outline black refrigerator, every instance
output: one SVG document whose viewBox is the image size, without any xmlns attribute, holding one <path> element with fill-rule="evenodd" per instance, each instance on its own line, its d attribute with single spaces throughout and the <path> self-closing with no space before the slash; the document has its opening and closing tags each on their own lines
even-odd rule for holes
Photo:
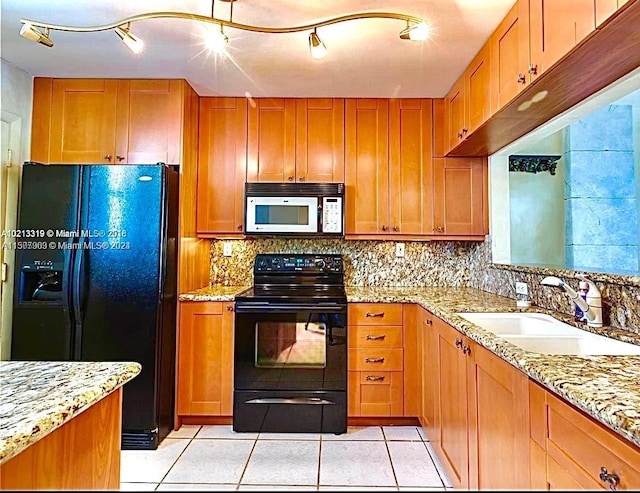
<svg viewBox="0 0 640 493">
<path fill-rule="evenodd" d="M 26 162 L 23 169 L 17 234 L 15 238 L 16 258 L 11 354 L 12 360 L 136 361 L 142 365 L 142 372 L 123 387 L 122 449 L 154 449 L 173 428 L 175 381 L 176 296 L 177 285 L 178 172 L 175 167 L 160 163 L 153 165 L 45 165 Z"/>
</svg>

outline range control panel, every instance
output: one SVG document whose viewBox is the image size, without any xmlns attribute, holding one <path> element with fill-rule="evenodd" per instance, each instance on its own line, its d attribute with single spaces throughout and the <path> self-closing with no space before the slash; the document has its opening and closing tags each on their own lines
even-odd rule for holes
<svg viewBox="0 0 640 493">
<path fill-rule="evenodd" d="M 309 273 L 320 272 L 343 273 L 343 264 L 341 255 L 335 254 L 258 254 L 255 260 L 254 272 L 258 273 L 263 272 L 271 272 L 294 273 L 300 272 Z"/>
</svg>

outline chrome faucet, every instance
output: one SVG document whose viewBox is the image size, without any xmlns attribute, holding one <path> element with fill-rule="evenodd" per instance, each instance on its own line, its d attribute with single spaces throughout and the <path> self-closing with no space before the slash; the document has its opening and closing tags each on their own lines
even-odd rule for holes
<svg viewBox="0 0 640 493">
<path fill-rule="evenodd" d="M 574 290 L 562 280 L 554 276 L 547 276 L 541 282 L 542 285 L 555 287 L 563 291 L 573 303 L 577 305 L 583 312 L 587 320 L 587 325 L 593 327 L 602 327 L 603 323 L 602 314 L 602 299 L 600 291 L 592 281 L 582 276 L 578 276 L 581 280 L 585 281 L 590 285 L 585 300 Z"/>
</svg>

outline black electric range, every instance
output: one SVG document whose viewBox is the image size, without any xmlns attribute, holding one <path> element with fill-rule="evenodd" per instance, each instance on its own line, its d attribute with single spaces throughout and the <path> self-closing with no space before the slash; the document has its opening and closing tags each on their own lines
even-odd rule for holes
<svg viewBox="0 0 640 493">
<path fill-rule="evenodd" d="M 289 254 L 256 255 L 254 266 L 254 286 L 236 296 L 234 351 L 234 404 L 233 425 L 234 431 L 345 433 L 346 429 L 347 397 L 347 302 L 344 286 L 344 270 L 341 255 Z"/>
</svg>

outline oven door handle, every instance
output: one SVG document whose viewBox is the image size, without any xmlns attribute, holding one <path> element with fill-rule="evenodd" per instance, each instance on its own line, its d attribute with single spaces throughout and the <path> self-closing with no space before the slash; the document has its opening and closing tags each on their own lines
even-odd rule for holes
<svg viewBox="0 0 640 493">
<path fill-rule="evenodd" d="M 248 303 L 236 302 L 235 309 L 236 313 L 290 313 L 302 311 L 316 313 L 331 313 L 344 311 L 346 308 L 346 304 L 297 304 L 275 303 Z"/>
<path fill-rule="evenodd" d="M 333 405 L 337 404 L 333 401 L 328 400 L 319 398 L 301 397 L 296 397 L 294 398 L 262 398 L 252 399 L 244 402 L 247 404 L 283 404 L 306 405 Z"/>
</svg>

